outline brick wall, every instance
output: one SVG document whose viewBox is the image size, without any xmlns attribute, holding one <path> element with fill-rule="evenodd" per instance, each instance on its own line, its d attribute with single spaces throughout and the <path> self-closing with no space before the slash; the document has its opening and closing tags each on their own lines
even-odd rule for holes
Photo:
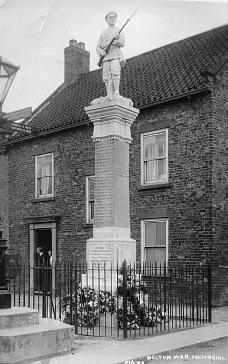
<svg viewBox="0 0 228 364">
<path fill-rule="evenodd" d="M 168 104 L 155 107 L 149 111 L 145 110 L 141 112 L 132 129 L 133 142 L 130 147 L 130 209 L 132 238 L 137 240 L 137 257 L 140 261 L 140 243 L 141 237 L 140 224 L 142 218 L 161 217 L 169 217 L 169 261 L 191 264 L 214 262 L 215 246 L 218 240 L 217 233 L 212 237 L 212 230 L 218 227 L 222 231 L 222 224 L 220 221 L 221 211 L 216 215 L 212 209 L 212 186 L 213 188 L 213 201 L 224 199 L 219 191 L 215 197 L 215 189 L 219 187 L 214 175 L 215 171 L 215 161 L 212 165 L 213 146 L 212 142 L 215 130 L 216 121 L 212 119 L 212 99 L 209 93 Z M 92 227 L 85 224 L 86 220 L 85 191 L 85 176 L 94 174 L 94 144 L 91 139 L 92 133 L 92 126 L 86 126 L 57 133 L 12 146 L 10 150 L 10 211 L 10 241 L 14 250 L 20 250 L 24 257 L 28 256 L 29 242 L 29 235 L 27 217 L 35 216 L 60 215 L 57 232 L 57 254 L 65 258 L 75 257 L 81 260 L 85 258 L 85 247 L 86 239 L 92 237 Z M 140 128 L 144 125 L 148 127 L 163 128 L 168 125 L 169 133 L 169 180 L 170 184 L 160 188 L 146 189 L 140 189 Z M 54 152 L 55 166 L 55 200 L 48 202 L 34 202 L 35 195 L 34 156 L 46 151 L 47 147 Z M 220 248 L 216 250 L 217 256 L 222 254 Z M 217 143 L 223 144 L 218 138 Z M 212 226 L 212 221 L 218 225 Z M 220 135 L 224 132 L 221 128 Z"/>
<path fill-rule="evenodd" d="M 226 66 L 217 76 L 214 83 L 213 96 L 213 115 L 212 119 L 213 125 L 212 129 L 213 149 L 212 188 L 212 213 L 213 227 L 212 231 L 214 251 L 214 267 L 213 271 L 214 291 L 213 290 L 214 300 L 219 305 L 224 302 L 228 305 L 228 147 L 227 143 L 228 133 L 228 66 Z"/>
<path fill-rule="evenodd" d="M 133 140 L 130 150 L 130 205 L 132 238 L 140 242 L 141 238 L 140 225 L 140 210 L 165 212 L 166 216 L 157 215 L 157 217 L 169 217 L 169 255 L 171 260 L 189 262 L 203 262 L 211 256 L 211 152 L 209 147 L 211 106 L 208 96 L 203 96 L 183 102 L 158 107 L 149 112 L 145 111 L 141 113 L 132 130 Z M 93 231 L 85 228 L 85 175 L 90 175 L 94 166 L 94 145 L 91 139 L 92 127 L 87 126 L 37 139 L 29 142 L 19 144 L 11 149 L 10 158 L 10 221 L 11 240 L 27 249 L 28 245 L 28 227 L 24 220 L 27 217 L 57 214 L 61 216 L 58 229 L 58 251 L 67 257 L 73 246 L 77 245 L 78 254 L 85 256 L 85 241 Z M 169 178 L 170 186 L 156 189 L 140 190 L 140 138 L 139 125 L 146 123 L 160 123 L 165 119 L 169 119 Z M 34 155 L 45 153 L 45 145 L 49 146 L 49 151 L 53 150 L 55 163 L 55 201 L 34 203 L 35 194 Z M 140 259 L 140 244 L 138 244 L 138 259 Z"/>
<path fill-rule="evenodd" d="M 169 259 L 174 262 L 195 263 L 204 263 L 211 260 L 212 254 L 211 227 L 211 180 L 212 166 L 210 140 L 211 128 L 211 104 L 209 94 L 187 100 L 161 106 L 155 108 L 149 112 L 141 112 L 138 122 L 133 128 L 134 139 L 130 151 L 130 185 L 131 229 L 133 238 L 140 242 L 140 218 L 143 210 L 147 210 L 148 218 L 152 216 L 169 218 Z M 149 122 L 159 128 L 159 122 L 164 125 L 164 120 L 168 120 L 169 130 L 169 186 L 151 189 L 140 189 L 140 140 L 139 125 L 147 122 L 149 127 Z M 138 244 L 138 259 L 140 254 L 140 249 Z"/>
<path fill-rule="evenodd" d="M 3 234 L 1 235 L 8 240 L 9 236 L 8 223 L 8 155 L 3 152 L 3 150 L 1 153 L 1 145 L 0 146 L 0 230 Z"/>
<path fill-rule="evenodd" d="M 25 259 L 28 258 L 29 244 L 29 232 L 27 218 L 52 215 L 60 215 L 60 219 L 57 227 L 57 255 L 66 258 L 79 257 L 85 258 L 85 245 L 86 239 L 92 237 L 92 227 L 85 227 L 86 206 L 85 205 L 85 176 L 94 174 L 94 145 L 91 139 L 92 131 L 91 127 L 84 128 L 82 127 L 73 131 L 71 130 L 39 138 L 16 145 L 11 148 L 10 157 L 10 171 L 9 175 L 10 185 L 10 239 L 12 246 L 12 250 L 19 251 Z M 55 199 L 48 202 L 35 202 L 35 155 L 40 154 L 44 154 L 47 152 L 54 152 L 55 186 Z"/>
</svg>

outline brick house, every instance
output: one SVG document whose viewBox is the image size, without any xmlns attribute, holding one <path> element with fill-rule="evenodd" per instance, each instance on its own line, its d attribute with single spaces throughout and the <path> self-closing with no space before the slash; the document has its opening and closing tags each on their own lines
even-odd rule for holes
<svg viewBox="0 0 228 364">
<path fill-rule="evenodd" d="M 121 95 L 132 99 L 135 107 L 140 108 L 140 113 L 132 128 L 132 143 L 130 147 L 130 209 L 132 238 L 137 241 L 137 261 L 165 261 L 169 263 L 200 264 L 211 263 L 213 267 L 213 294 L 214 304 L 228 303 L 228 273 L 226 267 L 228 263 L 227 185 L 228 173 L 226 138 L 227 134 L 228 86 L 228 26 L 226 25 L 128 59 L 122 73 L 121 86 Z M 25 123 L 38 129 L 37 134 L 25 135 L 14 135 L 2 142 L 2 152 L 0 156 L 1 171 L 8 165 L 0 177 L 0 184 L 2 228 L 9 241 L 12 251 L 19 251 L 24 260 L 33 264 L 36 247 L 42 245 L 52 252 L 53 258 L 73 258 L 80 261 L 85 260 L 86 240 L 92 237 L 93 216 L 94 146 L 91 138 L 93 128 L 83 109 L 94 99 L 105 94 L 100 70 L 89 71 L 89 55 L 83 43 L 72 41 L 65 50 L 65 82 L 33 112 L 32 116 Z"/>
</svg>

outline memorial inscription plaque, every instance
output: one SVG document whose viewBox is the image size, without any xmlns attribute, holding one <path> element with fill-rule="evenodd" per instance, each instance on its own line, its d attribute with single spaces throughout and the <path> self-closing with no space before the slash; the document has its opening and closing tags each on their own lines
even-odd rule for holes
<svg viewBox="0 0 228 364">
<path fill-rule="evenodd" d="M 91 269 L 92 265 L 94 269 L 98 269 L 98 267 L 103 270 L 105 265 L 105 268 L 110 269 L 111 265 L 112 258 L 111 254 L 111 250 L 110 248 L 99 245 L 94 245 L 89 248 L 89 264 Z"/>
</svg>

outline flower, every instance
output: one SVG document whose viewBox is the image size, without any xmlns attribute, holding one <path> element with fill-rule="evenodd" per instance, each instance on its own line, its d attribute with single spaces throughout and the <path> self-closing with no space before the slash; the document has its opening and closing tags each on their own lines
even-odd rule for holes
<svg viewBox="0 0 228 364">
<path fill-rule="evenodd" d="M 72 324 L 76 322 L 78 326 L 85 327 L 90 329 L 97 325 L 100 318 L 100 315 L 108 312 L 112 313 L 117 312 L 117 319 L 119 328 L 123 329 L 125 325 L 129 330 L 133 329 L 135 330 L 140 328 L 140 326 L 154 326 L 158 323 L 169 320 L 162 307 L 158 306 L 152 307 L 149 301 L 149 296 L 145 282 L 143 282 L 142 276 L 129 268 L 127 272 L 127 278 L 126 287 L 123 286 L 123 280 L 121 276 L 119 277 L 118 284 L 118 297 L 114 297 L 110 292 L 102 290 L 98 292 L 93 288 L 89 287 L 77 287 L 71 296 L 68 295 L 62 298 L 61 304 L 64 318 L 64 322 Z M 123 303 L 127 303 L 127 309 L 124 313 Z M 69 307 L 71 303 L 73 307 Z M 124 322 L 125 316 L 126 318 L 126 322 Z"/>
</svg>

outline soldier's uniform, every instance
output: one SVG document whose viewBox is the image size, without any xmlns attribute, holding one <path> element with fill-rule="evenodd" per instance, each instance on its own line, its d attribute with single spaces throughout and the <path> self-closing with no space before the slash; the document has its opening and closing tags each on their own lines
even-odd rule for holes
<svg viewBox="0 0 228 364">
<path fill-rule="evenodd" d="M 108 94 L 118 90 L 115 90 L 115 85 L 111 81 L 120 80 L 120 76 L 121 66 L 124 66 L 125 62 L 123 54 L 120 48 L 124 47 L 125 41 L 124 34 L 120 32 L 119 39 L 114 41 L 109 51 L 105 56 L 102 63 L 103 73 L 103 80 L 106 86 L 107 92 Z M 113 38 L 118 34 L 119 28 L 115 27 L 110 27 L 104 30 L 101 34 L 99 38 L 98 44 L 96 50 L 100 57 L 101 55 L 101 50 L 105 50 L 110 43 Z"/>
</svg>

